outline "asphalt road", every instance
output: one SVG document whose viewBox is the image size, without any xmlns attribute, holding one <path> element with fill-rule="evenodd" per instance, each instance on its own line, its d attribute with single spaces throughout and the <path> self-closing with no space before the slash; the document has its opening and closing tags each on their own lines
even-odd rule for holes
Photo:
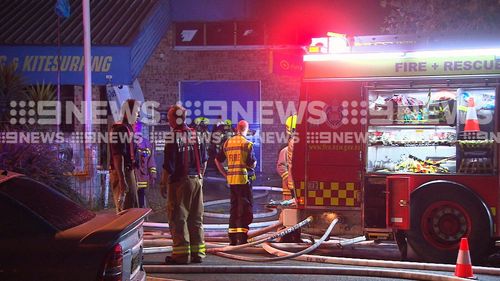
<svg viewBox="0 0 500 281">
<path fill-rule="evenodd" d="M 374 277 L 370 276 L 370 271 L 374 272 L 380 270 L 390 270 L 392 269 L 375 267 L 360 267 L 319 263 L 295 261 L 296 260 L 287 260 L 269 263 L 255 263 L 229 259 L 209 254 L 202 264 L 191 265 L 185 266 L 188 271 L 208 269 L 212 270 L 216 267 L 223 267 L 256 266 L 261 268 L 272 266 L 290 266 L 302 268 L 309 267 L 326 267 L 344 270 L 349 269 L 360 270 L 369 270 L 368 276 L 350 276 L 331 274 L 327 275 L 307 274 L 271 274 L 249 273 L 245 274 L 223 273 L 224 269 L 219 273 L 158 273 L 147 271 L 148 276 L 152 277 L 179 280 L 206 281 L 231 281 L 235 280 L 242 281 L 259 281 L 263 280 L 282 281 L 290 281 L 343 280 L 348 281 L 361 280 L 373 281 L 380 280 L 414 280 L 412 279 L 388 278 Z M 166 254 L 154 254 L 145 256 L 145 264 L 161 264 Z M 423 271 L 400 269 L 395 271 L 428 273 L 443 276 L 453 277 L 454 272 L 432 271 Z M 500 280 L 500 276 L 494 276 L 476 275 L 480 281 L 496 281 Z M 259 257 L 272 256 L 263 254 Z M 169 269 L 175 272 L 176 268 Z M 178 268 L 183 266 L 177 266 Z"/>
</svg>

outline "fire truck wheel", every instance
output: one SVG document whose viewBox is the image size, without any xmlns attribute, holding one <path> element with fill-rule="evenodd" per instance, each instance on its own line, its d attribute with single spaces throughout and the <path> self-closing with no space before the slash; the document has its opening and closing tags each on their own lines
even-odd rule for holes
<svg viewBox="0 0 500 281">
<path fill-rule="evenodd" d="M 422 186 L 411 195 L 410 220 L 410 230 L 407 234 L 408 242 L 419 256 L 426 261 L 443 263 L 454 263 L 457 257 L 460 239 L 467 236 L 472 260 L 476 264 L 482 261 L 490 251 L 492 243 L 492 219 L 486 206 L 477 195 L 464 186 L 448 182 L 440 182 Z"/>
</svg>

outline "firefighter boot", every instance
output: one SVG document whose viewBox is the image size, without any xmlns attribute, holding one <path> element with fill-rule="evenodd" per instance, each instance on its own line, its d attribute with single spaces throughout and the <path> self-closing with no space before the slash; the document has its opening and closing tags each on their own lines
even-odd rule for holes
<svg viewBox="0 0 500 281">
<path fill-rule="evenodd" d="M 248 243 L 247 238 L 248 240 L 248 236 L 247 233 L 238 233 L 238 241 L 237 245 L 247 244 Z"/>
<path fill-rule="evenodd" d="M 228 235 L 230 243 L 229 245 L 233 246 L 238 245 L 238 233 L 229 233 Z"/>
</svg>

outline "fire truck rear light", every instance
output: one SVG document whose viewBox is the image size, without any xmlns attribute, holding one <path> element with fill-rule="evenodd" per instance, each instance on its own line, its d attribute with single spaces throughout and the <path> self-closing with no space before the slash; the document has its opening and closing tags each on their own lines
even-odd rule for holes
<svg viewBox="0 0 500 281">
<path fill-rule="evenodd" d="M 123 252 L 122 248 L 120 244 L 116 244 L 112 249 L 105 260 L 105 264 L 103 272 L 102 281 L 117 281 L 122 280 L 123 257 Z"/>
</svg>

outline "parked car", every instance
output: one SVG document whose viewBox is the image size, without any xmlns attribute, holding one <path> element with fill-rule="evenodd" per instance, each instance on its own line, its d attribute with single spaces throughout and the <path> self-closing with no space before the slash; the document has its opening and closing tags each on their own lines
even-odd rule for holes
<svg viewBox="0 0 500 281">
<path fill-rule="evenodd" d="M 96 280 L 100 281 L 145 280 L 146 276 L 142 266 L 143 222 L 150 209 L 127 209 L 118 214 L 114 212 L 94 213 L 80 206 L 56 190 L 26 176 L 6 171 L 0 171 L 0 280 Z"/>
</svg>

